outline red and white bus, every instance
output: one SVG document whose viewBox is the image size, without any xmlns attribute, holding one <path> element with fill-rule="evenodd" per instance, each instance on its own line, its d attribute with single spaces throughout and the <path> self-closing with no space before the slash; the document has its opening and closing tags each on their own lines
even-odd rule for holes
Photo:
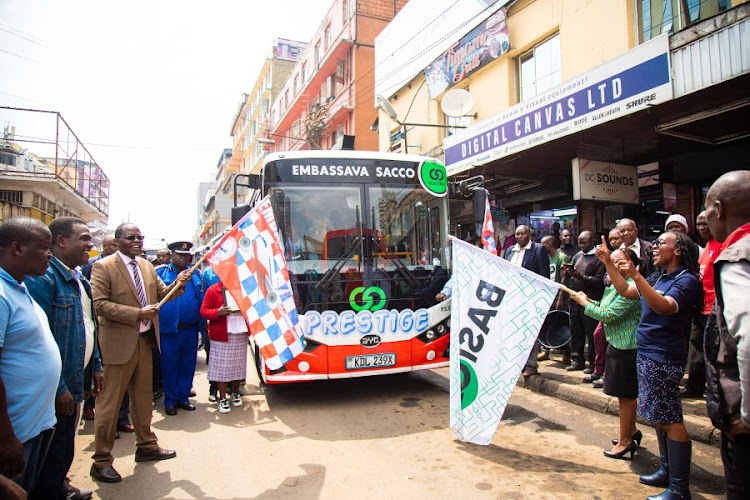
<svg viewBox="0 0 750 500">
<path fill-rule="evenodd" d="M 420 156 L 352 151 L 300 151 L 268 154 L 258 177 L 251 178 L 251 184 L 259 188 L 261 197 L 270 195 L 286 259 L 306 347 L 304 352 L 279 370 L 268 371 L 255 348 L 255 363 L 260 377 L 268 384 L 388 374 L 448 366 L 450 304 L 437 302 L 434 298 L 448 278 L 449 257 L 446 251 L 448 220 L 447 183 L 445 167 L 434 159 Z"/>
</svg>

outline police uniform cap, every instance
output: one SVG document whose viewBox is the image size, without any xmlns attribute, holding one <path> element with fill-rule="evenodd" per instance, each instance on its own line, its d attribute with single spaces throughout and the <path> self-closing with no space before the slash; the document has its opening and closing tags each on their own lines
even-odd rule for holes
<svg viewBox="0 0 750 500">
<path fill-rule="evenodd" d="M 168 249 L 176 253 L 189 254 L 191 253 L 192 243 L 187 241 L 177 241 L 179 242 L 174 242 L 168 245 Z"/>
</svg>

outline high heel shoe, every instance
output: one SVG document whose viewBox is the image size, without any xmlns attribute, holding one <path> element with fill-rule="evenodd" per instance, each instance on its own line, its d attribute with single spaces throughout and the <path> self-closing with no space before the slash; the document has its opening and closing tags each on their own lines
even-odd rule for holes
<svg viewBox="0 0 750 500">
<path fill-rule="evenodd" d="M 643 436 L 640 430 L 638 430 L 632 435 L 632 440 L 636 442 L 637 443 L 637 447 L 640 447 L 640 444 Z M 612 444 L 616 446 L 620 440 L 616 439 L 612 439 Z"/>
<path fill-rule="evenodd" d="M 633 456 L 637 450 L 637 446 L 635 441 L 631 441 L 627 447 L 619 453 L 615 453 L 610 450 L 604 450 L 604 455 L 609 458 L 618 459 L 624 459 L 626 454 L 630 453 L 630 459 L 632 460 Z"/>
</svg>

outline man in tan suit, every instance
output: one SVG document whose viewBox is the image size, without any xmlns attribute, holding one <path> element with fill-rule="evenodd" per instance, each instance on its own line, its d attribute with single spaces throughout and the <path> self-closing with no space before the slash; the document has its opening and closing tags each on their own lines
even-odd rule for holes
<svg viewBox="0 0 750 500">
<path fill-rule="evenodd" d="M 131 410 L 136 437 L 136 462 L 168 459 L 176 456 L 176 451 L 161 449 L 151 428 L 152 406 L 152 346 L 159 343 L 159 321 L 157 304 L 175 286 L 180 287 L 190 279 L 190 270 L 183 271 L 169 288 L 159 279 L 151 263 L 139 257 L 144 239 L 136 224 L 125 223 L 116 228 L 115 235 L 118 251 L 111 255 L 94 263 L 91 276 L 93 301 L 99 321 L 99 341 L 107 389 L 97 399 L 97 413 L 95 421 L 95 453 L 90 475 L 96 479 L 106 482 L 119 482 L 122 478 L 113 467 L 112 449 L 114 445 L 119 407 L 126 389 L 131 397 Z M 179 296 L 181 289 L 172 296 Z"/>
</svg>

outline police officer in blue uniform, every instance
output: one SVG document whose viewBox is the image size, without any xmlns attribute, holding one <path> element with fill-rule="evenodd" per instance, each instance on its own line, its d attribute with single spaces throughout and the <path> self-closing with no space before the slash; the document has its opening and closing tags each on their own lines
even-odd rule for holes
<svg viewBox="0 0 750 500">
<path fill-rule="evenodd" d="M 203 334 L 205 325 L 199 314 L 203 298 L 202 279 L 199 272 L 195 272 L 186 286 L 184 294 L 162 306 L 159 313 L 162 375 L 164 392 L 165 410 L 166 415 L 176 415 L 178 408 L 189 411 L 196 410 L 188 399 L 191 391 L 196 364 L 199 333 Z M 191 261 L 191 242 L 180 241 L 171 244 L 167 247 L 172 251 L 172 259 L 170 264 L 155 270 L 166 286 L 174 282 L 181 271 L 187 269 Z"/>
</svg>

